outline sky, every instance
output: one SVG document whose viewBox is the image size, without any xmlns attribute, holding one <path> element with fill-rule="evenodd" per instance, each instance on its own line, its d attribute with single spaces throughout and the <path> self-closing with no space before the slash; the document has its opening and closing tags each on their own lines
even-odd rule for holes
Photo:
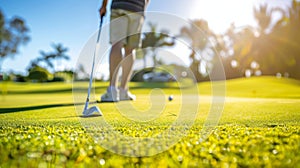
<svg viewBox="0 0 300 168">
<path fill-rule="evenodd" d="M 69 69 L 74 69 L 79 58 L 87 43 L 97 30 L 99 22 L 98 10 L 102 3 L 102 0 L 0 0 L 0 9 L 4 14 L 6 19 L 10 19 L 15 16 L 19 16 L 25 20 L 30 30 L 29 36 L 32 38 L 27 45 L 21 47 L 19 53 L 13 59 L 9 58 L 4 60 L 2 67 L 2 71 L 13 71 L 19 73 L 26 74 L 26 69 L 29 65 L 30 61 L 38 57 L 41 50 L 46 52 L 53 51 L 50 45 L 60 43 L 69 49 L 68 54 L 72 60 L 66 62 L 62 62 L 56 65 L 56 70 Z M 210 28 L 217 33 L 223 33 L 233 22 L 238 26 L 255 25 L 255 21 L 253 17 L 253 5 L 257 5 L 262 3 L 266 3 L 273 7 L 279 6 L 286 7 L 290 4 L 290 0 L 183 0 L 151 0 L 147 10 L 149 12 L 161 13 L 168 16 L 172 15 L 180 21 L 186 21 L 194 19 L 203 19 L 207 20 Z M 163 17 L 152 17 L 150 16 L 145 18 L 153 21 L 158 20 L 170 27 L 171 19 L 162 20 Z M 103 24 L 108 25 L 110 17 L 106 16 Z M 108 59 L 106 58 L 104 62 Z"/>
</svg>

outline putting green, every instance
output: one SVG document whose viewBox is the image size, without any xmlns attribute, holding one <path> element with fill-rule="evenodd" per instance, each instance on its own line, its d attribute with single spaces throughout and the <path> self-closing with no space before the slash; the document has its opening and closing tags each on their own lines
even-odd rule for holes
<svg viewBox="0 0 300 168">
<path fill-rule="evenodd" d="M 86 119 L 79 117 L 74 104 L 72 92 L 72 84 L 56 83 L 35 84 L 27 83 L 23 84 L 7 83 L 7 94 L 2 95 L 0 103 L 0 167 L 45 167 L 49 166 L 76 167 L 91 166 L 96 167 L 105 166 L 109 167 L 128 166 L 166 167 L 191 166 L 219 167 L 226 166 L 256 166 L 295 167 L 300 166 L 300 112 L 300 82 L 292 79 L 279 79 L 271 77 L 259 77 L 255 78 L 230 80 L 226 82 L 226 96 L 224 108 L 218 125 L 207 139 L 201 139 L 201 130 L 211 107 L 211 83 L 202 83 L 197 86 L 200 92 L 199 107 L 195 123 L 187 132 L 186 136 L 168 150 L 154 156 L 137 158 L 118 155 L 104 148 L 95 138 L 90 135 L 82 124 L 85 119 L 94 122 L 102 119 L 98 117 Z M 132 93 L 136 94 L 138 99 L 131 105 L 136 109 L 136 113 L 130 114 L 131 108 L 126 109 L 127 103 L 106 103 L 96 104 L 104 114 L 103 118 L 123 135 L 135 137 L 150 137 L 164 129 L 177 118 L 181 107 L 180 92 L 174 84 L 163 84 L 131 83 Z M 156 113 L 149 113 L 152 106 L 150 93 L 153 88 L 161 88 L 165 96 L 165 103 L 163 107 L 159 107 Z M 85 97 L 88 83 L 76 83 L 77 90 L 76 94 Z M 97 99 L 105 90 L 107 83 L 96 83 L 95 89 Z M 141 123 L 127 119 L 139 115 L 147 116 L 150 121 Z M 110 144 L 116 143 L 115 147 L 119 149 L 117 138 L 111 138 Z M 174 100 L 170 102 L 167 99 L 170 94 L 174 95 Z M 182 116 L 188 118 L 188 114 Z M 0 83 L 1 88 L 4 83 Z M 186 112 L 190 111 L 186 108 Z M 126 146 L 122 148 L 126 150 Z"/>
</svg>

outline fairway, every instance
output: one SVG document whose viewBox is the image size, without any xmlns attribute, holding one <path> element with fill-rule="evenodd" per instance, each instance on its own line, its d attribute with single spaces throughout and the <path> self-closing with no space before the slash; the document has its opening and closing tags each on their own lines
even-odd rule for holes
<svg viewBox="0 0 300 168">
<path fill-rule="evenodd" d="M 1 88 L 7 88 L 7 93 L 3 91 L 0 103 L 0 167 L 139 167 L 277 167 L 300 167 L 300 81 L 291 79 L 270 77 L 254 77 L 226 81 L 226 97 L 220 118 L 216 127 L 209 127 L 209 136 L 204 138 L 202 136 L 204 125 L 212 107 L 212 84 L 208 82 L 199 83 L 196 88 L 200 92 L 196 100 L 189 87 L 183 91 L 171 83 L 131 83 L 132 93 L 137 95 L 137 101 L 133 102 L 105 103 L 93 103 L 101 109 L 104 116 L 87 118 L 81 117 L 81 112 L 86 96 L 88 82 L 70 83 L 0 83 Z M 171 128 L 173 134 L 178 133 L 178 141 L 172 143 L 166 136 L 164 141 L 152 143 L 161 145 L 162 152 L 156 153 L 152 146 L 146 146 L 137 149 L 149 148 L 151 150 L 135 151 L 129 151 L 134 144 L 120 145 L 120 141 L 125 140 L 117 136 L 144 138 L 153 137 L 169 129 L 170 124 L 179 119 L 183 122 Z M 96 82 L 95 88 L 92 92 L 92 102 L 99 98 L 100 94 L 104 92 L 108 83 Z M 121 153 L 127 155 L 131 153 L 138 153 L 148 157 L 133 157 L 116 154 Z M 182 93 L 186 94 L 186 102 L 182 104 Z M 174 100 L 168 101 L 169 95 L 174 95 Z M 166 146 L 171 146 L 167 150 L 163 150 Z M 179 125 L 186 122 L 186 125 Z"/>
</svg>

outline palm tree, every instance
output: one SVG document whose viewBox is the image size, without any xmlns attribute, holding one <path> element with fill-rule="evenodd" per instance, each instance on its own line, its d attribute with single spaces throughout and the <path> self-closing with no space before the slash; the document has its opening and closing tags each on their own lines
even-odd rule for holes
<svg viewBox="0 0 300 168">
<path fill-rule="evenodd" d="M 263 74 L 268 75 L 273 75 L 277 73 L 275 72 L 280 70 L 279 69 L 276 56 L 276 48 L 274 48 L 274 44 L 277 43 L 271 37 L 270 32 L 272 32 L 272 26 L 271 28 L 272 18 L 273 16 L 275 11 L 274 9 L 268 10 L 268 6 L 266 5 L 261 5 L 258 9 L 254 8 L 254 16 L 258 24 L 258 26 L 256 30 L 258 32 L 258 36 L 255 37 L 253 41 L 252 49 L 250 55 L 252 58 L 251 62 L 253 61 L 257 61 L 260 65 L 261 71 L 262 69 Z"/>
<path fill-rule="evenodd" d="M 143 33 L 142 38 L 142 48 L 146 49 L 143 57 L 144 63 L 144 68 L 146 68 L 146 55 L 150 52 L 153 60 L 154 67 L 156 67 L 158 63 L 157 58 L 157 52 L 156 52 L 158 48 L 169 46 L 174 46 L 175 44 L 174 38 L 168 36 L 168 32 L 166 31 L 161 31 L 161 33 L 160 34 L 157 30 L 157 25 L 153 23 L 149 22 L 148 24 L 150 28 L 150 32 Z"/>
<path fill-rule="evenodd" d="M 190 57 L 191 63 L 190 68 L 194 74 L 198 82 L 199 81 L 203 78 L 199 71 L 200 67 L 203 61 L 207 66 L 204 68 L 208 69 L 209 67 L 209 62 L 211 62 L 213 58 L 210 56 L 215 56 L 210 54 L 214 52 L 213 48 L 213 44 L 210 43 L 209 38 L 215 38 L 215 36 L 209 28 L 207 21 L 203 20 L 194 20 L 190 22 L 189 26 L 182 27 L 181 30 L 180 36 L 184 38 L 188 39 L 189 42 L 191 47 L 191 52 Z"/>
<path fill-rule="evenodd" d="M 291 77 L 297 78 L 300 79 L 300 73 L 299 69 L 300 65 L 300 51 L 299 47 L 300 41 L 300 36 L 298 32 L 299 32 L 300 28 L 300 2 L 295 0 L 293 0 L 291 6 L 288 11 L 288 15 L 277 25 L 277 28 L 272 35 L 272 37 L 279 41 L 278 43 L 281 50 L 281 56 L 280 54 L 281 62 L 285 64 L 284 70 L 289 73 Z"/>
<path fill-rule="evenodd" d="M 40 51 L 40 53 L 42 57 L 44 62 L 54 71 L 55 71 L 54 67 L 54 63 L 52 62 L 59 60 L 68 60 L 70 59 L 68 55 L 66 55 L 66 53 L 68 50 L 69 49 L 62 46 L 64 45 L 60 44 L 53 44 L 52 47 L 54 50 L 54 52 L 46 53 L 44 51 Z"/>
<path fill-rule="evenodd" d="M 257 8 L 254 7 L 254 16 L 257 22 L 257 27 L 247 26 L 238 31 L 235 28 L 234 33 L 228 32 L 230 37 L 233 42 L 232 48 L 234 49 L 234 57 L 239 63 L 241 70 L 244 71 L 251 68 L 250 66 L 253 61 L 257 62 L 260 66 L 260 68 L 264 75 L 273 75 L 277 73 L 281 68 L 282 60 L 278 57 L 278 53 L 282 52 L 278 48 L 279 41 L 272 36 L 273 30 L 278 28 L 285 16 L 284 11 L 279 8 L 275 8 L 269 10 L 267 5 L 261 5 Z M 276 11 L 281 13 L 281 17 L 273 26 L 272 19 Z"/>
<path fill-rule="evenodd" d="M 252 42 L 254 35 L 252 31 L 252 27 L 248 26 L 241 29 L 237 28 L 234 23 L 232 23 L 225 33 L 221 34 L 217 36 L 217 46 L 215 47 L 217 51 L 220 55 L 220 59 L 222 62 L 225 73 L 226 79 L 229 79 L 243 77 L 244 73 L 243 72 L 248 68 L 244 64 L 240 64 L 242 57 L 241 56 L 247 55 L 252 47 Z M 213 70 L 215 71 L 219 71 L 220 69 L 218 68 Z"/>
<path fill-rule="evenodd" d="M 268 5 L 264 4 L 266 5 L 260 5 L 258 8 L 258 10 L 255 6 L 253 9 L 254 13 L 254 17 L 256 20 L 258 24 L 258 28 L 259 34 L 266 34 L 268 29 L 269 28 L 271 24 L 273 11 L 272 10 L 268 11 Z"/>
<path fill-rule="evenodd" d="M 54 50 L 55 51 L 47 53 L 43 51 L 40 51 L 40 54 L 41 56 L 31 62 L 31 68 L 35 66 L 40 64 L 41 62 L 45 63 L 47 67 L 48 67 L 54 71 L 55 71 L 54 61 L 61 60 L 68 60 L 70 59 L 68 55 L 66 53 L 68 50 L 69 49 L 63 46 L 63 45 L 59 43 L 60 44 L 53 44 L 52 46 Z"/>
<path fill-rule="evenodd" d="M 279 8 L 275 8 L 271 10 L 269 15 L 271 15 L 278 11 L 281 15 L 281 18 L 274 24 L 269 34 L 267 34 L 265 38 L 261 37 L 257 39 L 257 47 L 261 47 L 260 50 L 265 51 L 261 53 L 261 59 L 257 59 L 262 65 L 262 71 L 268 74 L 274 74 L 278 72 L 285 73 L 289 73 L 293 77 L 300 78 L 300 73 L 299 69 L 300 63 L 300 55 L 299 57 L 300 51 L 299 47 L 300 41 L 300 36 L 298 32 L 300 29 L 300 2 L 293 0 L 291 6 L 288 11 L 284 11 L 283 9 Z M 262 50 L 262 46 L 265 46 L 265 50 Z"/>
<path fill-rule="evenodd" d="M 300 36 L 298 32 L 299 32 L 300 28 L 300 2 L 295 0 L 293 0 L 292 6 L 290 9 L 290 14 L 289 16 L 291 17 L 290 26 L 290 36 L 291 46 L 294 52 L 293 55 L 295 62 L 295 63 L 292 67 L 290 73 L 295 75 L 299 80 L 300 78 L 300 73 L 299 69 L 300 65 L 300 51 L 299 47 L 300 41 Z"/>
<path fill-rule="evenodd" d="M 69 49 L 63 46 L 63 45 L 59 43 L 60 44 L 53 44 L 52 46 L 54 50 L 54 56 L 56 56 L 52 59 L 55 60 L 59 63 L 57 64 L 61 64 L 61 61 L 64 60 L 70 60 L 70 58 L 66 53 L 68 50 Z"/>
<path fill-rule="evenodd" d="M 237 30 L 233 36 L 232 35 L 233 42 L 234 56 L 237 61 L 238 61 L 240 65 L 240 69 L 244 72 L 249 66 L 254 59 L 253 54 L 255 54 L 257 48 L 253 47 L 255 46 L 256 38 L 255 33 L 252 27 L 251 26 L 247 26 L 242 29 L 238 31 Z"/>
</svg>

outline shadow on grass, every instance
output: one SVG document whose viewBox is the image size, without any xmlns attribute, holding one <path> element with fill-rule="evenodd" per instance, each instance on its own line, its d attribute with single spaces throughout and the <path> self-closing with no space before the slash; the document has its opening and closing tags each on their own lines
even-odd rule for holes
<svg viewBox="0 0 300 168">
<path fill-rule="evenodd" d="M 18 112 L 22 112 L 32 110 L 38 110 L 50 108 L 65 107 L 79 105 L 83 105 L 86 103 L 78 103 L 76 104 L 72 103 L 69 103 L 65 104 L 57 104 L 41 105 L 34 106 L 20 107 L 12 107 L 4 108 L 0 108 L 0 115 L 2 114 Z M 90 102 L 90 104 L 95 104 L 98 102 Z"/>
<path fill-rule="evenodd" d="M 8 94 L 43 94 L 60 93 L 72 93 L 73 91 L 75 92 L 82 93 L 86 93 L 88 89 L 88 87 L 84 88 L 86 87 L 79 87 L 75 88 L 72 88 L 60 89 L 46 90 L 48 89 L 42 90 L 36 90 L 14 91 L 12 90 L 8 91 Z M 102 86 L 97 86 L 92 89 L 101 90 L 106 89 L 106 87 Z"/>
<path fill-rule="evenodd" d="M 72 89 L 56 89 L 54 90 L 38 90 L 22 91 L 10 91 L 7 93 L 12 94 L 39 94 L 54 93 L 63 93 L 72 92 Z"/>
<path fill-rule="evenodd" d="M 88 118 L 101 117 L 103 115 L 99 114 L 94 114 L 89 116 L 85 116 L 81 115 L 77 117 L 84 118 Z"/>
<path fill-rule="evenodd" d="M 42 105 L 34 106 L 22 107 L 18 107 L 4 108 L 0 108 L 0 114 L 11 113 L 16 112 L 20 112 L 32 110 L 37 110 L 49 108 L 61 107 L 74 106 L 74 104 L 72 103 L 68 104 L 58 104 Z"/>
<path fill-rule="evenodd" d="M 161 88 L 166 89 L 164 88 L 173 89 L 179 89 L 179 88 L 176 84 L 168 82 L 138 82 L 135 84 L 136 85 L 129 88 L 134 89 L 146 89 L 144 88 L 150 89 L 157 88 Z"/>
</svg>

